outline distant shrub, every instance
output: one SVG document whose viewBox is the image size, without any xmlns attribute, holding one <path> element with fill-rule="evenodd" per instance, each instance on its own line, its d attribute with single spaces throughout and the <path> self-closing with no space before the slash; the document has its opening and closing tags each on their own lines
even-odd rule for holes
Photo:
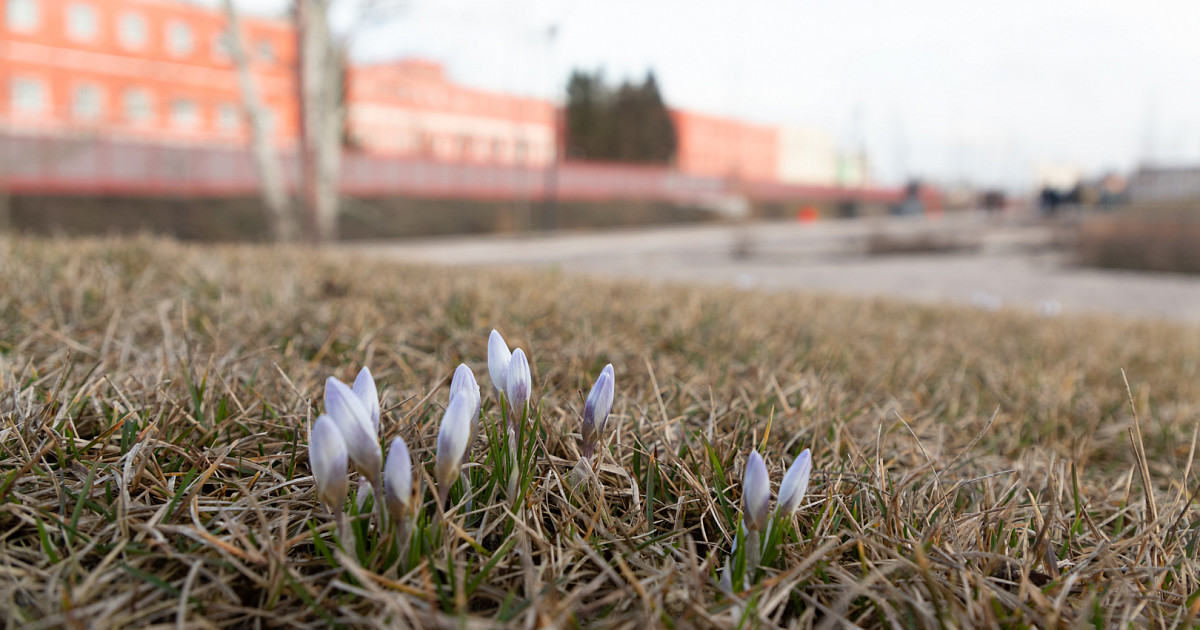
<svg viewBox="0 0 1200 630">
<path fill-rule="evenodd" d="M 979 237 L 973 234 L 957 234 L 941 231 L 921 231 L 909 234 L 889 234 L 880 232 L 872 233 L 867 237 L 865 250 L 868 255 L 942 254 L 954 253 L 977 250 L 982 246 Z"/>
<path fill-rule="evenodd" d="M 1200 208 L 1190 211 L 1154 212 L 1131 212 L 1118 215 L 1093 216 L 1086 218 L 1078 224 L 1074 242 L 1075 259 L 1079 264 L 1099 267 L 1185 273 L 1200 273 Z"/>
</svg>

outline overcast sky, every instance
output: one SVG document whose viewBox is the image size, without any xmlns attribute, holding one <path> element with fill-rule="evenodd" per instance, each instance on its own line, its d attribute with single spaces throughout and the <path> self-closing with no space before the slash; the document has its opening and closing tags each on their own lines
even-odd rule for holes
<svg viewBox="0 0 1200 630">
<path fill-rule="evenodd" d="M 952 0 L 703 1 L 689 0 L 518 1 L 514 0 L 411 0 L 385 18 L 373 20 L 353 37 L 353 57 L 369 62 L 416 55 L 442 61 L 453 79 L 472 86 L 544 96 L 560 93 L 571 68 L 604 69 L 609 78 L 640 77 L 653 68 L 669 105 L 777 124 L 823 127 L 844 147 L 866 146 L 878 176 L 891 181 L 910 175 L 1015 187 L 1028 184 L 1038 163 L 1071 163 L 1090 170 L 1129 169 L 1147 157 L 1163 163 L 1200 162 L 1200 1 L 1018 0 L 995 2 Z M 285 0 L 260 0 L 250 5 L 283 4 Z M 356 0 L 343 0 L 343 8 L 356 6 Z"/>
</svg>

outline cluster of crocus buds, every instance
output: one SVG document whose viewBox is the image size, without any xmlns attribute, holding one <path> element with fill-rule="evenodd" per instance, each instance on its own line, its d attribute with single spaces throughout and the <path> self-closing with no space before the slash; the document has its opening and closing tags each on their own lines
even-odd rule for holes
<svg viewBox="0 0 1200 630">
<path fill-rule="evenodd" d="M 743 515 L 747 531 L 763 531 L 766 527 L 769 519 L 770 481 L 765 462 L 758 452 L 754 450 L 749 457 L 743 480 Z M 777 518 L 791 516 L 799 507 L 806 493 L 812 468 L 811 451 L 805 448 L 788 469 L 780 485 L 775 514 Z"/>
<path fill-rule="evenodd" d="M 771 492 L 769 475 L 764 459 L 757 451 L 753 451 L 748 459 L 743 479 L 742 503 L 743 511 L 743 530 L 746 542 L 746 578 L 756 570 L 760 559 L 762 534 L 769 531 L 772 521 L 769 505 Z M 777 503 L 774 514 L 775 520 L 791 517 L 800 506 L 807 489 L 812 468 L 811 451 L 805 448 L 788 469 L 780 485 Z M 734 549 L 736 553 L 736 538 Z"/>
<path fill-rule="evenodd" d="M 532 386 L 532 378 L 528 360 L 523 350 L 519 348 L 511 352 L 499 331 L 492 330 L 488 344 L 488 358 L 489 374 L 497 397 L 503 396 L 508 406 L 508 426 L 512 429 L 523 417 L 527 409 Z"/>
<path fill-rule="evenodd" d="M 327 379 L 325 393 L 325 413 L 318 418 L 311 431 L 309 452 L 318 498 L 337 519 L 339 530 L 344 530 L 343 506 L 347 496 L 349 467 L 360 475 L 357 503 L 360 511 L 364 509 L 369 492 L 374 494 L 374 505 L 382 526 L 384 512 L 403 529 L 413 510 L 413 465 L 408 446 L 401 437 L 393 438 L 385 462 L 380 444 L 380 403 L 377 387 L 369 370 L 363 367 L 351 388 L 333 376 Z M 455 370 L 437 438 L 435 468 L 439 505 L 445 506 L 451 489 L 460 477 L 480 432 L 482 401 L 479 385 L 469 366 L 462 364 Z M 532 390 L 531 370 L 527 356 L 520 347 L 511 351 L 498 331 L 493 330 L 488 341 L 489 373 L 498 399 L 506 402 L 504 410 L 510 432 L 526 418 Z M 584 415 L 584 452 L 593 453 L 606 424 L 613 400 L 613 367 L 607 365 L 589 395 Z"/>
<path fill-rule="evenodd" d="M 313 427 L 309 443 L 309 456 L 319 499 L 334 516 L 344 535 L 343 507 L 346 499 L 348 482 L 347 469 L 351 465 L 365 483 L 360 483 L 357 503 L 360 508 L 365 504 L 364 484 L 374 492 L 376 510 L 381 510 L 386 498 L 387 509 L 395 521 L 402 523 L 404 510 L 411 500 L 412 468 L 406 444 L 400 437 L 392 442 L 385 467 L 379 439 L 381 409 L 376 385 L 368 368 L 363 367 L 351 388 L 333 376 L 327 379 L 324 399 L 325 413 L 318 417 Z"/>
</svg>

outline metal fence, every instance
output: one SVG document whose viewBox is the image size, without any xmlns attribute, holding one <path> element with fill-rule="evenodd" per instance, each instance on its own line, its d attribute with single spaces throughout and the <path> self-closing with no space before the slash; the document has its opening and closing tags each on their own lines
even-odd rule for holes
<svg viewBox="0 0 1200 630">
<path fill-rule="evenodd" d="M 851 201 L 885 203 L 899 201 L 903 191 L 889 188 L 847 188 L 791 185 L 769 182 L 745 182 L 689 175 L 669 168 L 581 162 L 566 162 L 544 168 L 461 162 L 444 162 L 347 152 L 344 156 L 341 189 L 344 195 L 360 197 L 413 197 L 500 200 L 539 200 L 551 197 L 562 201 L 628 199 L 709 204 L 736 196 L 758 201 Z M 225 197 L 256 195 L 259 180 L 248 150 L 238 147 L 171 145 L 100 137 L 2 134 L 0 138 L 0 180 L 12 194 L 39 194 Z M 295 188 L 300 176 L 295 154 L 285 151 L 280 154 L 288 186 Z"/>
</svg>

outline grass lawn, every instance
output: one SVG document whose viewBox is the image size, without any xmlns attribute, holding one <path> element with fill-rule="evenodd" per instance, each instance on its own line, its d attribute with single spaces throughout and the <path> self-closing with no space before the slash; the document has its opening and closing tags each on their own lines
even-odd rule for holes
<svg viewBox="0 0 1200 630">
<path fill-rule="evenodd" d="M 245 246 L 190 246 L 150 239 L 60 241 L 0 240 L 0 615 L 6 627 L 281 627 L 386 625 L 428 627 L 840 627 L 1036 627 L 1190 626 L 1200 611 L 1195 455 L 1200 408 L 1200 330 L 1167 324 L 914 306 L 885 301 L 580 280 L 563 274 L 468 271 L 374 263 L 307 251 Z M 371 366 L 383 396 L 383 444 L 402 434 L 419 469 L 423 500 L 413 541 L 357 518 L 355 544 L 339 550 L 332 519 L 316 500 L 306 447 L 328 375 L 350 382 L 361 365 Z M 499 422 L 487 368 L 487 337 L 493 327 L 529 355 L 538 415 L 530 425 L 528 489 L 508 497 L 486 438 L 476 448 L 441 523 L 431 482 L 436 438 L 454 368 L 465 361 L 483 388 L 485 426 Z M 803 448 L 812 448 L 814 469 L 807 496 L 794 519 L 781 521 L 761 571 L 724 589 L 718 581 L 739 530 L 743 470 L 755 447 L 764 455 L 775 492 L 786 467 Z M 616 396 L 594 484 L 573 489 L 567 480 L 578 459 L 582 399 L 606 362 L 615 365 Z"/>
</svg>

